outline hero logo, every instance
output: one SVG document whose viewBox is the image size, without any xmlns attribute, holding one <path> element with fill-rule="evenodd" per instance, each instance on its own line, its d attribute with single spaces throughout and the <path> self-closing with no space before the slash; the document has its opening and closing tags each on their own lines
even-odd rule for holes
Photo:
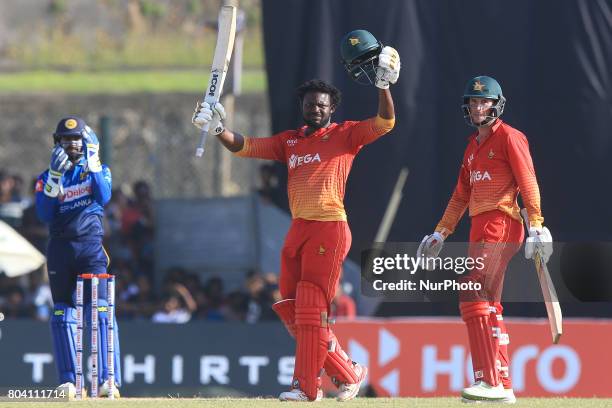
<svg viewBox="0 0 612 408">
<path fill-rule="evenodd" d="M 536 389 L 536 384 L 548 393 L 563 394 L 572 390 L 579 382 L 582 370 L 582 364 L 579 353 L 571 347 L 559 345 L 545 347 L 541 350 L 536 344 L 526 344 L 517 348 L 511 358 L 510 374 L 514 390 L 521 392 L 527 391 L 532 392 Z M 447 389 L 454 392 L 459 391 L 474 380 L 472 364 L 469 351 L 465 346 L 457 344 L 451 345 L 449 351 L 435 344 L 424 344 L 421 351 L 421 391 L 426 393 L 437 392 L 445 392 Z M 536 378 L 536 383 L 527 384 L 534 373 Z M 553 366 L 563 366 L 564 370 L 556 370 Z"/>
<path fill-rule="evenodd" d="M 60 202 L 70 202 L 86 196 L 91 195 L 92 191 L 91 184 L 90 180 L 73 186 L 65 187 L 63 195 L 59 197 Z"/>
<path fill-rule="evenodd" d="M 210 83 L 208 95 L 212 97 L 216 96 L 215 95 L 217 85 L 219 74 L 215 71 L 214 70 L 211 74 L 211 78 Z"/>
<path fill-rule="evenodd" d="M 302 165 L 317 162 L 321 162 L 320 154 L 316 153 L 314 154 L 307 154 L 303 156 L 299 156 L 294 154 L 290 156 L 288 165 L 291 170 Z"/>
<path fill-rule="evenodd" d="M 380 328 L 374 344 L 366 340 L 363 344 L 354 338 L 350 338 L 348 342 L 348 349 L 352 359 L 363 365 L 371 367 L 371 373 L 376 372 L 376 375 L 370 375 L 369 382 L 374 385 L 389 396 L 399 396 L 401 392 L 400 385 L 400 369 L 397 365 L 401 354 L 401 344 L 400 339 L 390 331 L 384 328 Z"/>
<path fill-rule="evenodd" d="M 491 181 L 493 179 L 492 178 L 488 172 L 489 171 L 483 171 L 485 172 L 480 171 L 476 171 L 472 170 L 471 172 L 470 170 L 470 184 L 474 184 L 474 182 L 482 181 L 487 180 Z"/>
</svg>

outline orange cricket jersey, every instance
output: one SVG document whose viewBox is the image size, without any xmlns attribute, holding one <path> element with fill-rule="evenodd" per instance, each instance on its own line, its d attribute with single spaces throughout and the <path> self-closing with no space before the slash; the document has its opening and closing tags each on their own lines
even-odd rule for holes
<svg viewBox="0 0 612 408">
<path fill-rule="evenodd" d="M 508 214 L 516 220 L 521 221 L 520 209 L 517 202 L 519 191 L 527 210 L 531 226 L 541 226 L 543 221 L 540 205 L 540 193 L 526 136 L 521 132 L 498 120 L 489 136 L 479 145 L 476 140 L 477 133 L 472 134 L 464 154 L 457 184 L 445 212 L 435 230 L 447 235 L 453 232 L 458 222 L 468 206 L 470 217 L 489 211 L 497 209 Z"/>
<path fill-rule="evenodd" d="M 347 121 L 339 124 L 333 123 L 327 127 L 319 129 L 310 135 L 304 136 L 305 126 L 299 129 L 285 131 L 270 137 L 261 138 L 245 137 L 243 149 L 235 154 L 242 157 L 249 157 L 280 161 L 286 163 L 288 170 L 288 193 L 290 209 L 293 218 L 323 221 L 346 221 L 346 214 L 343 202 L 346 182 L 355 156 L 363 146 L 374 141 L 392 129 L 394 125 L 394 119 L 387 120 L 377 116 L 363 121 Z"/>
</svg>

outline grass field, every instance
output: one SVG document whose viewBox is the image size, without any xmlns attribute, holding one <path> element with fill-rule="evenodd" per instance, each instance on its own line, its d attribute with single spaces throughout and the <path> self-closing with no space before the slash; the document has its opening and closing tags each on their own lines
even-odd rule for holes
<svg viewBox="0 0 612 408">
<path fill-rule="evenodd" d="M 143 407 L 160 408 L 164 407 L 173 408 L 191 407 L 230 408 L 260 408 L 293 406 L 293 404 L 281 402 L 275 399 L 240 399 L 218 398 L 205 399 L 151 398 L 124 398 L 116 401 L 100 400 L 96 401 L 70 402 L 70 408 L 100 406 L 100 404 L 110 404 L 114 407 L 121 408 L 138 408 Z M 466 407 L 458 398 L 360 398 L 344 403 L 339 403 L 332 399 L 326 399 L 313 405 L 320 408 L 345 406 L 350 407 L 397 407 L 408 408 L 412 407 L 423 408 Z M 519 398 L 515 406 L 521 407 L 546 408 L 581 408 L 612 407 L 612 399 L 547 398 Z M 49 402 L 29 402 L 25 401 L 17 405 L 11 402 L 5 403 L 0 403 L 0 407 L 50 407 Z"/>
<path fill-rule="evenodd" d="M 54 71 L 32 71 L 0 74 L 0 93 L 5 94 L 42 93 L 60 93 L 83 94 L 97 93 L 114 94 L 145 92 L 155 93 L 174 92 L 190 92 L 201 93 L 206 85 L 209 77 L 208 69 L 203 68 L 199 70 L 192 69 L 186 70 L 89 71 L 62 72 Z M 244 72 L 242 79 L 242 93 L 248 93 L 265 92 L 267 85 L 266 76 L 264 70 L 250 70 Z"/>
</svg>

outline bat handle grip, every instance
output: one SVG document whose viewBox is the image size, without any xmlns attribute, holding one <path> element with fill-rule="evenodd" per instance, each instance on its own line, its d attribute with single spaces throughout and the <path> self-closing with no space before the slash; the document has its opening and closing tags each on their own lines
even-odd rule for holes
<svg viewBox="0 0 612 408">
<path fill-rule="evenodd" d="M 206 123 L 203 127 L 201 131 L 201 136 L 199 144 L 196 150 L 196 157 L 201 157 L 204 155 L 205 149 L 205 143 L 208 135 L 209 127 L 210 123 Z"/>
</svg>

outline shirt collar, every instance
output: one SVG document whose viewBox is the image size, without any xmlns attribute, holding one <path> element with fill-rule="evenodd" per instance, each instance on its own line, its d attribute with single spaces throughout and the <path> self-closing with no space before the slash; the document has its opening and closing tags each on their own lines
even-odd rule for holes
<svg viewBox="0 0 612 408">
<path fill-rule="evenodd" d="M 487 140 L 494 136 L 503 123 L 501 119 L 498 118 L 492 127 L 492 129 L 491 133 L 487 139 Z M 473 142 L 476 143 L 476 138 L 478 134 L 478 131 L 473 132 L 468 138 L 469 142 Z"/>
<path fill-rule="evenodd" d="M 326 127 L 317 129 L 317 130 L 308 136 L 305 135 L 305 130 L 309 127 L 305 125 L 298 129 L 297 133 L 297 137 L 302 138 L 307 138 L 318 137 L 323 135 L 329 132 L 334 129 L 337 125 L 337 123 L 333 122 Z"/>
</svg>

